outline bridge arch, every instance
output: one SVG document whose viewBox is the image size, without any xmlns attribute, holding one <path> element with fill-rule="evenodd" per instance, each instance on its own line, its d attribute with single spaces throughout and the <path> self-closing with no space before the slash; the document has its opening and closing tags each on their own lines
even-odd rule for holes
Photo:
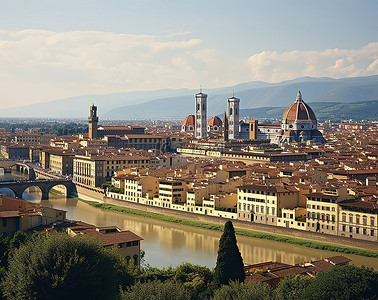
<svg viewBox="0 0 378 300">
<path fill-rule="evenodd" d="M 31 185 L 24 188 L 21 194 L 21 198 L 25 200 L 34 200 L 43 199 L 43 188 L 36 184 L 35 185 Z"/>
<path fill-rule="evenodd" d="M 77 192 L 75 184 L 69 180 L 53 180 L 48 180 L 15 180 L 0 182 L 0 188 L 7 188 L 11 189 L 14 193 L 17 198 L 23 198 L 24 191 L 30 187 L 38 187 L 42 194 L 42 200 L 46 200 L 49 199 L 49 194 L 50 190 L 54 187 L 63 185 L 65 188 L 65 193 L 68 198 L 77 196 Z M 63 190 L 64 192 L 64 187 Z"/>
<path fill-rule="evenodd" d="M 0 189 L 0 194 L 2 195 L 16 197 L 16 192 L 10 187 L 3 187 L 1 188 Z"/>
<path fill-rule="evenodd" d="M 51 193 L 55 193 L 65 195 L 67 198 L 67 196 L 69 193 L 69 187 L 67 185 L 60 183 L 56 183 L 56 184 L 51 186 L 49 189 L 49 194 Z"/>
</svg>

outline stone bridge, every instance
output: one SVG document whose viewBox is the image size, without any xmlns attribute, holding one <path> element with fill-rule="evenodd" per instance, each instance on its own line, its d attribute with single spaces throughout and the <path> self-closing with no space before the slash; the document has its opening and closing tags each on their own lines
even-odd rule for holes
<svg viewBox="0 0 378 300">
<path fill-rule="evenodd" d="M 50 191 L 53 187 L 58 185 L 62 185 L 66 187 L 66 194 L 67 198 L 77 197 L 77 193 L 75 184 L 70 180 L 63 179 L 43 180 L 12 180 L 5 181 L 0 181 L 0 188 L 9 188 L 14 192 L 15 196 L 21 199 L 23 193 L 27 188 L 32 187 L 37 187 L 41 190 L 42 194 L 42 200 L 48 200 Z"/>
<path fill-rule="evenodd" d="M 28 175 L 29 179 L 32 180 L 36 179 L 36 175 L 33 168 L 26 164 L 20 161 L 6 160 L 0 160 L 0 169 L 4 169 L 4 173 L 11 173 L 12 171 L 16 171 L 22 174 L 27 175 Z"/>
</svg>

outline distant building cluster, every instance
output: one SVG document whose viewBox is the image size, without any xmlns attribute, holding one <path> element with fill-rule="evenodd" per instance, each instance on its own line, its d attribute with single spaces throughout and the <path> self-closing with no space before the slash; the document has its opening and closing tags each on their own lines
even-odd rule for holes
<svg viewBox="0 0 378 300">
<path fill-rule="evenodd" d="M 53 176 L 69 178 L 79 187 L 110 198 L 167 209 L 287 228 L 291 230 L 302 230 L 374 241 L 378 240 L 378 189 L 377 185 L 378 167 L 377 163 L 378 123 L 326 122 L 319 124 L 313 111 L 303 100 L 299 90 L 295 101 L 285 111 L 279 124 L 259 124 L 258 120 L 243 121 L 239 119 L 240 99 L 233 96 L 227 99 L 227 107 L 222 121 L 217 115 L 207 119 L 207 95 L 201 92 L 195 95 L 195 113 L 187 117 L 181 125 L 154 122 L 148 126 L 116 124 L 100 125 L 96 105 L 90 105 L 88 121 L 88 133 L 69 136 L 49 136 L 20 131 L 8 132 L 0 129 L 0 154 L 3 158 L 31 162 L 36 171 L 49 173 Z"/>
<path fill-rule="evenodd" d="M 232 140 L 268 140 L 273 143 L 280 144 L 293 142 L 318 143 L 325 143 L 326 141 L 321 133 L 317 128 L 317 120 L 314 113 L 308 104 L 304 102 L 300 91 L 298 91 L 296 100 L 285 111 L 282 117 L 281 124 L 259 124 L 258 120 L 251 120 L 247 123 L 241 120 L 239 116 L 240 110 L 240 99 L 233 96 L 227 99 L 227 112 L 224 113 L 223 121 L 217 116 L 212 117 L 206 124 L 207 116 L 207 95 L 201 92 L 195 95 L 195 114 L 187 116 L 182 124 L 181 132 L 194 132 L 195 139 L 204 139 L 208 138 L 208 133 L 223 133 L 223 138 L 225 142 Z"/>
</svg>

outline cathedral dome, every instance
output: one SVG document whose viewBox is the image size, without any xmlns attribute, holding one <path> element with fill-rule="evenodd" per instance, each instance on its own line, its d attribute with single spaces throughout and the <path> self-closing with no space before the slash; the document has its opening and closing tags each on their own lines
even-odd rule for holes
<svg viewBox="0 0 378 300">
<path fill-rule="evenodd" d="M 222 126 L 222 122 L 220 118 L 216 116 L 213 117 L 208 121 L 207 126 L 213 126 L 211 127 L 216 126 L 220 127 Z"/>
<path fill-rule="evenodd" d="M 288 121 L 316 121 L 316 118 L 314 113 L 310 107 L 310 106 L 305 103 L 302 99 L 302 96 L 299 90 L 297 96 L 297 97 L 295 102 L 288 107 L 285 111 L 282 118 L 282 122 L 284 123 Z"/>
<path fill-rule="evenodd" d="M 194 115 L 190 115 L 186 117 L 182 124 L 182 126 L 194 126 L 195 124 L 195 117 Z"/>
</svg>

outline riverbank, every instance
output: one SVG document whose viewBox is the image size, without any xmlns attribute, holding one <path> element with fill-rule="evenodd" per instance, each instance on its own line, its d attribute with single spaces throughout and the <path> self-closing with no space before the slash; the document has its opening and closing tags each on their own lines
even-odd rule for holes
<svg viewBox="0 0 378 300">
<path fill-rule="evenodd" d="M 257 231 L 246 228 L 248 224 L 242 224 L 246 222 L 233 220 L 236 234 L 249 237 L 271 240 L 286 243 L 317 249 L 332 251 L 342 253 L 346 253 L 369 257 L 378 258 L 378 251 L 372 249 L 377 249 L 377 245 L 369 243 L 364 243 L 369 249 L 355 248 L 333 243 L 328 243 L 311 240 L 306 240 L 299 238 L 277 234 Z M 125 207 L 126 204 L 134 205 L 136 203 L 121 202 L 122 206 L 109 203 L 101 203 L 79 198 L 77 199 L 97 208 L 105 210 L 110 210 L 139 216 L 183 225 L 212 230 L 221 231 L 223 230 L 223 224 L 226 220 L 217 218 L 218 223 L 198 220 L 194 220 L 196 216 L 189 216 L 187 213 L 179 216 L 175 215 L 170 215 L 156 212 L 147 211 L 141 207 L 141 209 L 135 208 Z M 363 245 L 362 241 L 358 241 L 354 243 Z M 303 232 L 303 235 L 310 234 L 307 232 Z M 324 235 L 320 235 L 324 238 Z"/>
</svg>

